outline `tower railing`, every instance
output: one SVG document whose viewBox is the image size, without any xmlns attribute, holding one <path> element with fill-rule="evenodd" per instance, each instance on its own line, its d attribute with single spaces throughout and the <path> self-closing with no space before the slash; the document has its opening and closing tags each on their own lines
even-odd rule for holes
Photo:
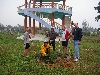
<svg viewBox="0 0 100 75">
<path fill-rule="evenodd" d="M 56 3 L 54 3 L 53 8 L 55 8 L 68 11 L 72 12 L 72 7 L 71 7 L 64 5 Z M 35 3 L 35 8 L 52 8 L 52 3 L 41 3 L 43 4 L 39 3 Z M 26 2 L 28 3 L 18 7 L 17 8 L 21 10 L 22 7 L 27 5 L 27 7 L 33 8 L 29 6 L 33 5 L 31 6 L 33 6 L 34 3 L 30 3 Z"/>
<path fill-rule="evenodd" d="M 66 6 L 67 5 L 58 4 L 58 8 L 64 10 L 71 11 L 72 13 L 72 7 Z"/>
</svg>

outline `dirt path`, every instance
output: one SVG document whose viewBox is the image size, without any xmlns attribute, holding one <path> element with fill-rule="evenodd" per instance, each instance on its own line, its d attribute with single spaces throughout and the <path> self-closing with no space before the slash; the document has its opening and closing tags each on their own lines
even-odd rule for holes
<svg viewBox="0 0 100 75">
<path fill-rule="evenodd" d="M 37 40 L 41 41 L 48 40 L 48 39 L 45 35 L 37 34 L 34 36 L 33 36 L 32 40 Z M 15 38 L 18 39 L 22 39 L 23 40 L 24 35 L 20 35 L 22 36 Z M 56 40 L 57 41 L 60 39 L 57 37 Z"/>
</svg>

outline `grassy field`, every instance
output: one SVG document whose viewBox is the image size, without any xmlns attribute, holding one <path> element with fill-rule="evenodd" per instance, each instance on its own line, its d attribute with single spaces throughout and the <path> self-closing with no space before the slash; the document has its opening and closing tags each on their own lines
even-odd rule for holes
<svg viewBox="0 0 100 75">
<path fill-rule="evenodd" d="M 80 49 L 80 58 L 78 62 L 74 62 L 72 58 L 71 59 L 67 59 L 62 57 L 62 59 L 52 64 L 44 64 L 46 63 L 39 61 L 38 63 L 37 59 L 39 56 L 40 44 L 41 46 L 43 42 L 41 42 L 35 41 L 31 43 L 31 49 L 26 58 L 24 58 L 23 53 L 24 49 L 23 40 L 18 40 L 16 39 L 17 35 L 3 34 L 0 33 L 0 75 L 100 75 L 100 37 L 91 36 L 85 37 L 83 37 L 81 42 Z M 73 56 L 74 54 L 73 44 L 69 44 L 71 53 Z M 58 45 L 57 47 L 56 45 L 56 50 L 58 50 Z M 55 55 L 53 54 L 53 56 L 57 56 Z M 57 43 L 55 44 L 57 45 Z"/>
</svg>

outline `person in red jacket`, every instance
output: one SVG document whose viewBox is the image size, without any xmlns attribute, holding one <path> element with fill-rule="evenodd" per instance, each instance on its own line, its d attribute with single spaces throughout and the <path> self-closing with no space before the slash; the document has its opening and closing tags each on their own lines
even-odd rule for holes
<svg viewBox="0 0 100 75">
<path fill-rule="evenodd" d="M 70 56 L 69 55 L 69 50 L 67 46 L 68 46 L 68 41 L 71 34 L 70 33 L 68 30 L 67 31 L 65 26 L 62 26 L 62 43 L 63 49 L 63 53 L 66 54 L 66 57 Z"/>
</svg>

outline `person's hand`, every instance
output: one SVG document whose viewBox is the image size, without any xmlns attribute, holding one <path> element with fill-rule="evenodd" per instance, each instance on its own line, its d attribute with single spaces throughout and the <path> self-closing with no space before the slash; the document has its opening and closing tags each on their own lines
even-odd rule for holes
<svg viewBox="0 0 100 75">
<path fill-rule="evenodd" d="M 80 42 L 78 42 L 78 45 L 80 45 Z"/>
<path fill-rule="evenodd" d="M 67 42 L 69 39 L 66 39 Z"/>
<path fill-rule="evenodd" d="M 46 56 L 46 53 L 42 53 L 42 56 Z"/>
<path fill-rule="evenodd" d="M 30 39 L 30 43 L 31 42 L 34 40 Z"/>
<path fill-rule="evenodd" d="M 68 36 L 68 41 L 70 38 L 70 36 Z"/>
<path fill-rule="evenodd" d="M 52 41 L 54 40 L 50 40 L 50 44 Z"/>
</svg>

